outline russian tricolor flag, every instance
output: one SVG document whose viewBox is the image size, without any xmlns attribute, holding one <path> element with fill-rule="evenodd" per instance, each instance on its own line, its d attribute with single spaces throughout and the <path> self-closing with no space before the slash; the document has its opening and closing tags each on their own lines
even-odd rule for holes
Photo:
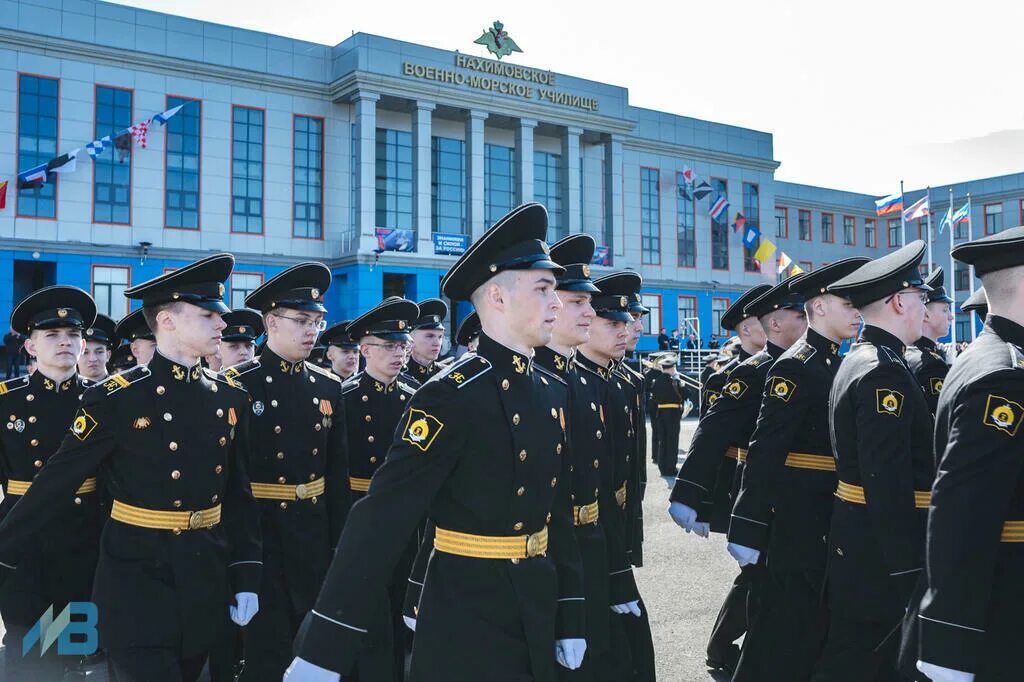
<svg viewBox="0 0 1024 682">
<path fill-rule="evenodd" d="M 895 194 L 876 201 L 876 216 L 882 216 L 893 213 L 897 213 L 903 210 L 903 199 L 902 194 Z"/>
</svg>

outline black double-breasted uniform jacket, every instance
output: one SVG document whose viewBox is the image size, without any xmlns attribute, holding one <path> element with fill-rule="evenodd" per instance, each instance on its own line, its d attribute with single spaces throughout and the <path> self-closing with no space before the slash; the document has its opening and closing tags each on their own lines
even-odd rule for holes
<svg viewBox="0 0 1024 682">
<path fill-rule="evenodd" d="M 756 426 L 750 441 L 739 493 L 735 502 L 728 536 L 730 541 L 764 552 L 776 567 L 784 571 L 824 570 L 827 556 L 827 542 L 836 483 L 836 471 L 829 430 L 829 392 L 840 364 L 839 345 L 809 328 L 805 337 L 784 352 L 771 367 L 765 384 Z"/>
<path fill-rule="evenodd" d="M 926 337 L 922 337 L 906 348 L 905 357 L 908 365 L 924 392 L 927 403 L 933 415 L 936 411 L 940 392 L 949 369 L 950 365 L 945 356 L 934 341 Z"/>
<path fill-rule="evenodd" d="M 989 315 L 982 333 L 955 361 L 945 381 L 936 414 L 935 447 L 939 463 L 932 494 L 927 530 L 927 590 L 919 617 L 921 658 L 931 663 L 976 674 L 978 682 L 1020 678 L 1019 649 L 1022 632 L 1021 610 L 1024 605 L 1024 483 L 1022 477 L 1024 440 L 1024 327 L 1001 316 Z"/>
<path fill-rule="evenodd" d="M 445 368 L 436 361 L 431 361 L 429 365 L 422 365 L 410 356 L 408 363 L 404 371 L 410 378 L 421 384 L 425 382 L 435 375 L 442 371 Z"/>
<path fill-rule="evenodd" d="M 677 375 L 670 375 L 663 372 L 659 375 L 655 375 L 650 381 L 651 405 L 657 409 L 659 405 L 675 405 L 679 407 L 667 408 L 661 408 L 668 410 L 666 414 L 673 413 L 678 420 L 682 410 L 682 403 L 686 399 L 687 389 L 681 378 Z M 662 415 L 659 410 L 656 415 Z"/>
<path fill-rule="evenodd" d="M 306 361 L 289 362 L 267 348 L 259 357 L 226 370 L 225 376 L 243 385 L 250 394 L 248 473 L 258 492 L 259 484 L 317 487 L 323 479 L 323 493 L 288 499 L 258 497 L 266 564 L 274 563 L 274 573 L 282 573 L 293 609 L 301 614 L 312 607 L 331 560 L 331 556 L 350 506 L 345 412 L 341 396 L 341 381 L 332 373 Z"/>
<path fill-rule="evenodd" d="M 647 401 L 645 398 L 644 377 L 621 359 L 612 366 L 612 374 L 618 378 L 614 385 L 617 389 L 624 392 L 626 402 L 629 407 L 630 419 L 625 432 L 627 452 L 625 462 L 627 473 L 627 544 L 630 563 L 637 567 L 643 566 L 643 510 L 642 503 L 645 495 L 647 479 L 646 458 L 648 454 L 648 444 L 646 424 Z"/>
<path fill-rule="evenodd" d="M 829 607 L 842 612 L 849 618 L 881 622 L 902 617 L 915 583 L 923 567 L 927 497 L 933 480 L 932 419 L 923 392 L 903 359 L 904 346 L 893 334 L 868 324 L 843 361 L 831 388 L 830 432 L 837 464 L 838 486 L 830 528 L 830 545 L 827 572 Z M 852 485 L 864 501 L 848 501 L 842 498 L 842 491 Z"/>
<path fill-rule="evenodd" d="M 187 513 L 220 508 L 220 521 L 210 527 L 191 527 L 188 521 L 173 530 L 149 528 L 110 518 L 103 527 L 93 594 L 99 613 L 100 646 L 110 649 L 126 647 L 171 647 L 186 657 L 207 651 L 227 620 L 234 592 L 258 592 L 262 564 L 258 516 L 245 468 L 250 402 L 246 391 L 196 364 L 188 368 L 157 353 L 148 365 L 135 367 L 87 390 L 60 448 L 39 472 L 28 491 L 0 525 L 0 563 L 16 567 L 32 539 L 61 511 L 52 501 L 71 498 L 85 479 L 95 475 L 116 509 L 119 504 L 150 511 Z"/>
<path fill-rule="evenodd" d="M 58 613 L 67 601 L 86 601 L 90 599 L 102 520 L 101 499 L 94 479 L 82 487 L 82 491 L 54 497 L 50 502 L 55 507 L 56 519 L 30 540 L 31 545 L 20 563 L 25 570 L 18 571 L 0 593 L 0 613 L 8 624 L 32 625 L 51 603 Z M 19 377 L 0 383 L 0 405 L 6 428 L 0 430 L 0 475 L 4 488 L 4 498 L 0 505 L 0 519 L 5 518 L 23 493 L 26 483 L 30 484 L 59 446 L 81 404 L 81 395 L 93 383 L 77 374 L 58 383 L 37 371 L 33 375 Z"/>
<path fill-rule="evenodd" d="M 744 456 L 755 427 L 768 370 L 774 361 L 784 350 L 769 341 L 764 350 L 732 366 L 724 378 L 719 398 L 713 400 L 709 409 L 698 425 L 670 496 L 671 501 L 680 502 L 698 511 L 698 520 L 709 522 L 712 532 L 727 532 L 733 504 L 735 483 L 742 475 L 742 468 L 738 459 Z"/>
<path fill-rule="evenodd" d="M 548 553 L 520 559 L 483 559 L 435 549 L 429 563 L 419 607 L 412 675 L 419 680 L 552 680 L 557 610 L 561 607 L 582 612 L 582 570 L 572 529 L 570 464 L 565 456 L 567 389 L 563 380 L 535 366 L 531 358 L 481 335 L 477 354 L 457 363 L 419 388 L 394 436 L 391 449 L 373 477 L 368 494 L 353 507 L 316 606 L 301 627 L 295 644 L 299 657 L 347 675 L 360 649 L 382 635 L 372 629 L 373 613 L 382 599 L 393 569 L 422 518 L 426 515 L 438 529 L 477 536 L 522 538 L 549 528 Z M 562 619 L 565 629 L 557 637 L 584 637 L 582 618 Z"/>
<path fill-rule="evenodd" d="M 702 371 L 699 413 L 699 418 L 703 419 L 709 409 L 721 396 L 721 391 L 725 384 L 730 372 L 739 364 L 752 356 L 740 346 L 737 355 L 719 368 L 709 373 L 706 378 Z"/>
</svg>

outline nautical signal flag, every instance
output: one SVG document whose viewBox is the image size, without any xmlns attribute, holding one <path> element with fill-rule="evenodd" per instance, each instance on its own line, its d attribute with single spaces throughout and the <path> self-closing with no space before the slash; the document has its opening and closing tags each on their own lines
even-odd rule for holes
<svg viewBox="0 0 1024 682">
<path fill-rule="evenodd" d="M 754 255 L 753 258 L 763 265 L 764 263 L 768 262 L 775 252 L 776 252 L 777 248 L 769 239 L 763 239 L 760 245 Z"/>
<path fill-rule="evenodd" d="M 18 179 L 19 189 L 33 189 L 45 184 L 47 177 L 47 163 L 43 163 L 18 174 Z"/>
<path fill-rule="evenodd" d="M 713 202 L 709 212 L 711 218 L 717 222 L 722 222 L 722 218 L 728 214 L 728 210 L 730 206 L 728 200 L 720 194 Z"/>
<path fill-rule="evenodd" d="M 6 199 L 7 195 L 8 181 L 2 181 L 0 184 L 0 209 L 6 208 Z"/>
<path fill-rule="evenodd" d="M 792 261 L 788 255 L 784 252 L 780 252 L 777 271 L 779 273 L 783 273 L 792 265 Z"/>
<path fill-rule="evenodd" d="M 694 199 L 699 200 L 709 195 L 713 191 L 710 185 L 705 181 L 701 181 L 695 186 L 693 191 Z"/>
<path fill-rule="evenodd" d="M 882 216 L 902 211 L 903 207 L 903 199 L 902 194 L 894 194 L 875 201 L 876 207 L 876 216 Z"/>
<path fill-rule="evenodd" d="M 903 214 L 903 219 L 906 223 L 929 215 L 929 197 L 926 195 L 906 209 Z"/>
<path fill-rule="evenodd" d="M 732 226 L 733 231 L 737 232 L 743 229 L 745 225 L 746 219 L 741 213 L 737 212 Z"/>
<path fill-rule="evenodd" d="M 748 249 L 752 249 L 756 247 L 760 236 L 760 232 L 756 226 L 750 226 L 746 228 L 743 238 L 744 246 Z"/>
</svg>

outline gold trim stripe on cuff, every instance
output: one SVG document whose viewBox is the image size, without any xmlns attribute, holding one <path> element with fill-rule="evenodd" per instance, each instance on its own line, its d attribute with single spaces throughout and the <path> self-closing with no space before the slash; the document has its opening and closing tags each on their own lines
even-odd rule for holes
<svg viewBox="0 0 1024 682">
<path fill-rule="evenodd" d="M 676 408 L 680 408 L 683 406 L 678 403 L 666 403 L 662 404 L 657 404 L 657 408 L 661 409 Z"/>
<path fill-rule="evenodd" d="M 1018 520 L 1006 521 L 1003 524 L 1000 540 L 1003 543 L 1020 543 L 1024 542 L 1024 521 Z"/>
<path fill-rule="evenodd" d="M 736 460 L 739 462 L 745 462 L 747 458 L 748 450 L 744 448 L 739 448 L 734 446 L 728 448 L 725 453 L 725 457 Z"/>
<path fill-rule="evenodd" d="M 371 479 L 365 478 L 349 477 L 350 484 L 350 488 L 352 491 L 363 492 L 367 492 L 370 486 Z"/>
<path fill-rule="evenodd" d="M 627 492 L 626 483 L 624 483 L 620 488 L 616 490 L 614 494 L 616 502 L 620 507 L 624 507 L 626 503 L 627 499 Z"/>
<path fill-rule="evenodd" d="M 504 536 L 484 536 L 452 531 L 437 527 L 433 546 L 439 551 L 460 556 L 484 559 L 504 559 L 515 560 L 545 555 L 548 547 L 548 527 L 530 535 Z"/>
</svg>

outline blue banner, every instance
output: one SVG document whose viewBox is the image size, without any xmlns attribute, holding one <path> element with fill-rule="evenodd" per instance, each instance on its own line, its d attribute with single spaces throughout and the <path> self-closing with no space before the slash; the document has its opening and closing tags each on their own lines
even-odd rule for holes
<svg viewBox="0 0 1024 682">
<path fill-rule="evenodd" d="M 432 233 L 435 254 L 444 255 L 453 255 L 460 256 L 466 251 L 469 246 L 469 236 L 460 234 L 436 233 Z"/>
</svg>

